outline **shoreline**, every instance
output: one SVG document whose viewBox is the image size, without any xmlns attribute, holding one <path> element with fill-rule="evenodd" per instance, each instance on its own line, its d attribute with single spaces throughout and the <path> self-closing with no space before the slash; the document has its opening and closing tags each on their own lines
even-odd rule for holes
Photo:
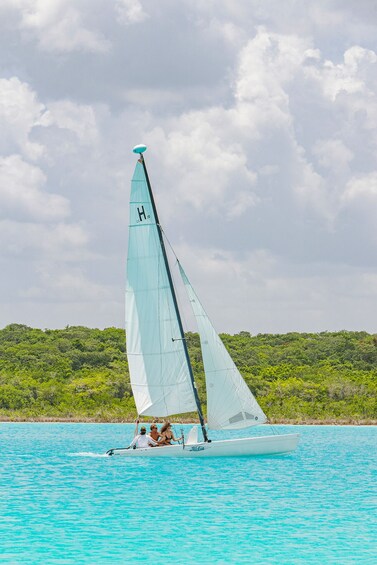
<svg viewBox="0 0 377 565">
<path fill-rule="evenodd" d="M 124 419 L 119 418 L 107 419 L 85 417 L 79 418 L 71 417 L 67 418 L 51 417 L 44 416 L 40 417 L 7 417 L 1 414 L 0 419 L 0 423 L 66 423 L 121 424 L 134 424 L 135 420 L 126 418 Z M 271 419 L 265 424 L 274 425 L 321 425 L 326 426 L 330 425 L 337 426 L 377 426 L 377 419 L 358 419 L 354 418 L 326 419 L 317 420 L 313 419 L 283 419 Z M 175 424 L 186 424 L 199 425 L 199 422 L 188 419 L 172 420 Z M 144 418 L 140 420 L 140 424 L 149 422 L 153 420 Z M 163 419 L 158 419 L 157 422 L 159 424 L 163 423 Z"/>
</svg>

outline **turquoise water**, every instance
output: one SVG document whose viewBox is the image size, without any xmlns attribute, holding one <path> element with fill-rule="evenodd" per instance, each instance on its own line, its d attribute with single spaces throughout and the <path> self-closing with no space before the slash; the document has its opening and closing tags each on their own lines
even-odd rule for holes
<svg viewBox="0 0 377 565">
<path fill-rule="evenodd" d="M 328 564 L 377 564 L 377 474 L 376 463 L 377 427 L 292 426 L 274 427 L 280 431 L 301 433 L 301 443 L 297 452 L 291 455 L 250 458 L 211 459 L 207 460 L 107 458 L 100 456 L 107 448 L 124 445 L 132 436 L 133 426 L 117 424 L 22 424 L 2 423 L 0 427 L 1 456 L 0 467 L 0 562 L 12 564 L 195 564 Z"/>
</svg>

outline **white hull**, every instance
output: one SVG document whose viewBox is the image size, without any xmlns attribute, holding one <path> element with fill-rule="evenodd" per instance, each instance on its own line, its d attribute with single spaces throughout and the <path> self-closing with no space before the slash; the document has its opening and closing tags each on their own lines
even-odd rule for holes
<svg viewBox="0 0 377 565">
<path fill-rule="evenodd" d="M 186 445 L 176 445 L 135 449 L 117 448 L 111 449 L 106 453 L 110 456 L 143 457 L 213 457 L 240 456 L 247 456 L 268 455 L 289 453 L 295 450 L 298 444 L 299 438 L 299 434 L 288 434 L 284 435 L 265 436 L 213 441 L 206 443 L 198 443 Z"/>
</svg>

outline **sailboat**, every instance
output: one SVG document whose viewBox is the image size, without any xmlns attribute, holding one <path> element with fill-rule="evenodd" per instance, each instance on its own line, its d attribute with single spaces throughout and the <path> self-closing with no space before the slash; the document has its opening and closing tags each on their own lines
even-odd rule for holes
<svg viewBox="0 0 377 565">
<path fill-rule="evenodd" d="M 207 399 L 207 420 L 206 424 L 196 385 L 167 253 L 164 236 L 160 223 L 143 153 L 147 149 L 145 145 L 136 145 L 133 150 L 138 157 L 131 185 L 126 297 L 126 323 L 127 353 L 131 385 L 137 409 L 139 415 L 166 419 L 172 415 L 197 412 L 200 424 L 192 428 L 186 440 L 179 444 L 149 448 L 112 448 L 106 452 L 110 456 L 153 457 L 190 457 L 245 456 L 289 453 L 297 447 L 299 435 L 295 434 L 253 436 L 244 438 L 215 440 L 210 439 L 210 430 L 236 430 L 266 423 L 267 418 L 239 372 L 220 338 L 213 327 L 182 266 L 178 261 L 179 270 L 198 325 L 205 375 Z"/>
</svg>

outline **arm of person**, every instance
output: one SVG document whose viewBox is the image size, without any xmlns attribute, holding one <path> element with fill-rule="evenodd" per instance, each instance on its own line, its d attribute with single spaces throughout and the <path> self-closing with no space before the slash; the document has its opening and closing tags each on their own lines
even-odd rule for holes
<svg viewBox="0 0 377 565">
<path fill-rule="evenodd" d="M 182 439 L 182 435 L 180 438 L 176 438 L 173 433 L 172 436 L 172 440 L 178 442 L 176 441 L 181 441 Z"/>
<path fill-rule="evenodd" d="M 159 443 L 154 440 L 149 436 L 146 437 L 148 437 L 148 441 L 149 445 L 155 446 L 159 445 L 157 444 Z"/>
</svg>

